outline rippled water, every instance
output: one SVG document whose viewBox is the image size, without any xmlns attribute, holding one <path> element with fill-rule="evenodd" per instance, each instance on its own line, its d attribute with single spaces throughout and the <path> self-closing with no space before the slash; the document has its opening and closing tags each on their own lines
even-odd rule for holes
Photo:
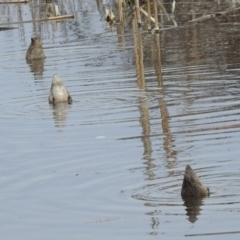
<svg viewBox="0 0 240 240">
<path fill-rule="evenodd" d="M 205 21 L 188 22 L 206 13 L 214 13 L 231 8 L 230 1 L 217 1 L 213 3 L 191 2 L 177 1 L 175 14 L 169 22 L 164 16 L 160 35 L 148 34 L 144 27 L 138 31 L 135 21 L 124 26 L 117 24 L 111 28 L 103 19 L 103 9 L 99 0 L 59 1 L 62 14 L 74 14 L 75 18 L 61 21 L 12 24 L 15 29 L 0 32 L 1 68 L 0 109 L 1 152 L 0 171 L 1 228 L 0 235 L 2 239 L 160 239 L 199 239 L 239 239 L 240 201 L 240 168 L 239 159 L 240 121 L 239 72 L 240 66 L 238 22 L 234 19 L 211 18 Z M 0 5 L 0 22 L 14 22 L 40 18 L 44 15 L 44 8 L 37 0 L 33 0 L 27 4 Z M 211 193 L 210 197 L 193 201 L 183 201 L 180 195 L 184 169 L 187 164 L 191 165 L 205 185 L 210 187 Z M 72 96 L 74 104 L 53 106 L 47 103 L 53 74 L 60 75 Z M 25 56 L 31 36 L 41 35 L 46 57 L 45 61 L 26 63 Z M 168 12 L 172 5 L 164 4 Z"/>
</svg>

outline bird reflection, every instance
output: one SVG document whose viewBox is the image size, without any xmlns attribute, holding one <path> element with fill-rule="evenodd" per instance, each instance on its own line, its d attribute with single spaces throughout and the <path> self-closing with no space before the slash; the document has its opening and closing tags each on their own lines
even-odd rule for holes
<svg viewBox="0 0 240 240">
<path fill-rule="evenodd" d="M 62 128 L 66 126 L 67 113 L 70 106 L 67 102 L 62 102 L 64 103 L 57 103 L 53 105 L 51 105 L 53 110 L 53 117 L 55 121 L 55 127 Z"/>
<path fill-rule="evenodd" d="M 184 206 L 186 206 L 186 209 L 185 209 L 187 213 L 186 215 L 188 216 L 188 220 L 192 223 L 196 222 L 198 220 L 197 216 L 200 215 L 201 209 L 202 211 L 201 207 L 203 204 L 203 198 L 183 198 L 184 202 Z"/>
<path fill-rule="evenodd" d="M 45 59 L 33 59 L 31 60 L 26 60 L 26 61 L 28 64 L 31 70 L 31 73 L 32 71 L 35 75 L 39 76 L 42 76 L 44 71 L 44 63 Z"/>
</svg>

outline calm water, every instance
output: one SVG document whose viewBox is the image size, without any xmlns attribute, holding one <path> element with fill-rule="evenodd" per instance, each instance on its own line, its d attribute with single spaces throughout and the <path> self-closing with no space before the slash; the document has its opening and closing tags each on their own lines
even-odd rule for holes
<svg viewBox="0 0 240 240">
<path fill-rule="evenodd" d="M 0 67 L 1 71 L 0 106 L 0 139 L 1 147 L 0 170 L 0 239 L 53 239 L 194 239 L 239 239 L 240 205 L 240 164 L 239 160 L 240 148 L 240 78 L 239 23 L 237 17 L 229 19 L 217 18 L 196 22 L 188 21 L 206 14 L 212 14 L 234 7 L 232 1 L 216 1 L 212 3 L 179 1 L 176 5 L 175 15 L 171 15 L 172 20 L 162 16 L 163 24 L 159 35 L 149 34 L 143 29 L 137 29 L 135 20 L 129 24 L 109 26 L 103 19 L 103 9 L 99 1 L 89 0 L 58 1 L 61 14 L 74 14 L 74 19 L 62 21 L 15 24 L 16 29 L 0 32 Z M 211 197 L 191 202 L 184 202 L 180 195 L 184 169 L 187 164 L 191 165 L 206 186 L 210 187 Z M 45 6 L 33 0 L 27 4 L 0 5 L 0 22 L 16 22 L 44 17 Z M 48 96 L 53 74 L 61 76 L 73 98 L 73 104 L 54 107 L 48 104 Z M 31 36 L 40 35 L 47 59 L 29 65 L 24 58 Z M 167 11 L 171 10 L 171 5 L 165 4 Z"/>
</svg>

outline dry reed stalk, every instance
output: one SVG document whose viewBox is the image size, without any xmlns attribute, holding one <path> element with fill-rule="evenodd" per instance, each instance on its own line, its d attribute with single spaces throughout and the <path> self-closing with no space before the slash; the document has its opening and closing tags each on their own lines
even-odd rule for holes
<svg viewBox="0 0 240 240">
<path fill-rule="evenodd" d="M 28 0 L 16 0 L 12 1 L 0 2 L 0 4 L 11 4 L 22 3 L 26 3 L 30 1 Z"/>
<path fill-rule="evenodd" d="M 55 5 L 55 16 L 60 16 L 59 11 L 58 5 Z"/>
<path fill-rule="evenodd" d="M 143 9 L 141 8 L 143 7 L 140 7 L 140 11 L 146 16 L 147 16 L 150 22 L 152 21 L 154 23 L 155 23 L 155 19 L 154 18 L 149 15 L 151 14 L 149 14 Z M 151 23 L 150 24 L 150 31 L 151 29 Z"/>
<path fill-rule="evenodd" d="M 4 23 L 4 25 L 11 24 L 19 24 L 26 23 L 35 22 L 48 21 L 61 20 L 65 19 L 74 18 L 74 15 L 64 15 L 62 16 L 52 17 L 40 19 L 30 20 L 25 21 L 13 22 L 8 22 Z M 0 25 L 1 27 L 1 23 Z"/>
<path fill-rule="evenodd" d="M 158 15 L 158 11 L 157 0 L 153 0 L 154 6 L 154 11 L 155 25 L 155 32 L 159 32 L 159 28 Z"/>
<path fill-rule="evenodd" d="M 151 8 L 150 4 L 150 0 L 147 0 L 148 14 L 148 31 L 151 31 L 151 19 L 152 21 L 151 16 L 151 11 L 150 6 Z M 154 22 L 155 24 L 155 20 L 154 18 Z"/>
<path fill-rule="evenodd" d="M 123 0 L 118 0 L 119 15 L 119 21 L 122 22 L 123 22 Z"/>
<path fill-rule="evenodd" d="M 140 26 L 142 25 L 141 19 L 140 12 L 139 6 L 140 8 L 139 1 L 140 0 L 136 0 L 135 2 L 136 6 L 137 23 L 139 27 Z"/>
</svg>

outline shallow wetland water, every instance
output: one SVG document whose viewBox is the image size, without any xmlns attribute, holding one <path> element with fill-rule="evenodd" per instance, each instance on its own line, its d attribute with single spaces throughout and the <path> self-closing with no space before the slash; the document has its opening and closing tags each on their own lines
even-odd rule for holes
<svg viewBox="0 0 240 240">
<path fill-rule="evenodd" d="M 163 23 L 160 34 L 148 34 L 144 27 L 138 30 L 135 21 L 123 25 L 117 24 L 110 28 L 104 20 L 101 1 L 87 0 L 58 1 L 62 14 L 73 14 L 75 18 L 62 21 L 11 24 L 17 29 L 0 31 L 0 67 L 1 71 L 0 106 L 1 157 L 0 162 L 0 239 L 52 239 L 169 239 L 239 239 L 240 205 L 240 146 L 240 79 L 239 18 L 226 19 L 212 18 L 204 21 L 188 22 L 195 17 L 231 8 L 234 1 L 214 1 L 208 6 L 205 1 L 177 1 L 174 21 L 162 16 Z M 33 0 L 26 4 L 0 4 L 0 22 L 17 22 L 43 17 L 44 9 L 38 0 Z M 211 191 L 210 197 L 193 201 L 183 201 L 180 194 L 184 170 L 187 164 L 191 165 L 202 181 Z M 71 106 L 62 104 L 54 107 L 47 102 L 53 74 L 60 74 L 73 99 Z M 26 63 L 25 56 L 31 36 L 41 36 L 46 57 L 44 61 Z M 165 4 L 167 11 L 172 6 Z"/>
</svg>

